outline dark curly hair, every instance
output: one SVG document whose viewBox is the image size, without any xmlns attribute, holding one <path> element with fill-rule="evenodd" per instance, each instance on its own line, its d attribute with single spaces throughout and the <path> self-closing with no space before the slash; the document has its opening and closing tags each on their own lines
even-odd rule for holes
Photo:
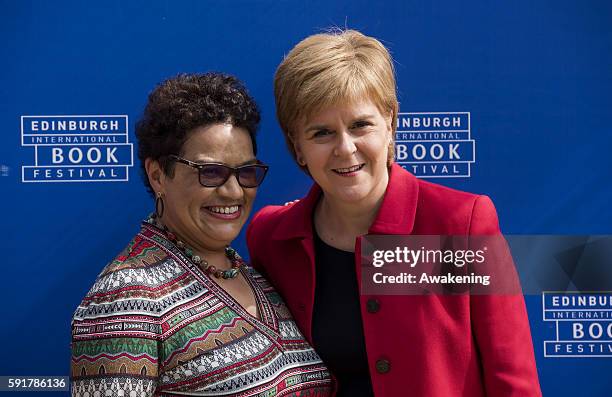
<svg viewBox="0 0 612 397">
<path fill-rule="evenodd" d="M 136 135 L 138 143 L 138 151 L 144 182 L 150 194 L 154 195 L 145 170 L 145 159 L 150 158 L 159 162 L 164 173 L 172 177 L 174 170 L 174 162 L 169 159 L 169 155 L 182 155 L 183 144 L 189 137 L 191 131 L 199 127 L 217 123 L 228 123 L 247 130 L 250 136 L 255 156 L 257 152 L 255 135 L 260 121 L 260 112 L 255 102 L 241 82 L 232 75 L 211 72 L 203 74 L 180 74 L 161 83 L 150 93 L 142 118 L 136 123 Z"/>
</svg>

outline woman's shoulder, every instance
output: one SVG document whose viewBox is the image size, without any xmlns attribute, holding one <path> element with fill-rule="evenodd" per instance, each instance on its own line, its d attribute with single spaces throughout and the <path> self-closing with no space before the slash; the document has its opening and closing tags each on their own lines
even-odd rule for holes
<svg viewBox="0 0 612 397">
<path fill-rule="evenodd" d="M 485 195 L 460 190 L 423 180 L 419 180 L 419 204 L 425 204 L 441 208 L 448 208 L 455 211 L 463 209 L 471 212 L 476 204 L 489 204 L 493 208 L 493 203 L 489 197 Z"/>
<path fill-rule="evenodd" d="M 419 189 L 417 209 L 415 216 L 415 225 L 429 225 L 424 228 L 433 227 L 439 224 L 447 225 L 447 233 L 466 234 L 498 232 L 499 228 L 497 213 L 492 200 L 486 195 L 472 193 L 451 188 L 427 181 L 419 180 Z"/>
<path fill-rule="evenodd" d="M 142 315 L 153 316 L 159 314 L 159 303 L 165 293 L 173 290 L 172 286 L 181 280 L 185 270 L 159 246 L 139 233 L 128 244 L 113 260 L 109 262 L 101 272 L 75 312 L 74 319 L 82 320 L 103 315 L 118 315 L 137 312 Z"/>
<path fill-rule="evenodd" d="M 292 213 L 300 212 L 299 207 L 299 200 L 295 201 L 282 206 L 278 205 L 273 205 L 265 206 L 254 215 L 247 228 L 246 235 L 247 242 L 250 250 L 257 246 L 261 246 L 262 240 L 262 236 L 266 242 L 268 237 L 273 236 L 282 223 L 292 223 Z"/>
<path fill-rule="evenodd" d="M 99 284 L 108 284 L 110 281 L 112 286 L 116 287 L 128 285 L 139 287 L 156 287 L 168 283 L 176 276 L 183 273 L 183 271 L 173 258 L 152 239 L 141 232 L 135 236 L 119 254 L 110 262 L 106 266 L 99 275 L 96 281 Z"/>
<path fill-rule="evenodd" d="M 114 259 L 107 264 L 98 277 L 103 277 L 113 273 L 129 269 L 134 270 L 141 269 L 143 270 L 150 269 L 160 262 L 166 260 L 168 256 L 158 245 L 146 238 L 140 232 L 132 239 L 120 253 L 116 255 Z"/>
<path fill-rule="evenodd" d="M 282 219 L 283 215 L 287 213 L 288 209 L 289 211 L 297 201 L 295 201 L 286 205 L 269 205 L 264 207 L 255 213 L 250 223 L 249 227 L 266 228 L 270 228 L 277 224 Z"/>
<path fill-rule="evenodd" d="M 477 194 L 452 188 L 446 186 L 421 179 L 418 180 L 419 188 L 419 194 L 423 194 L 428 196 L 428 198 L 433 197 L 439 197 L 447 200 L 449 199 L 457 201 L 472 201 L 478 198 L 481 195 Z"/>
</svg>

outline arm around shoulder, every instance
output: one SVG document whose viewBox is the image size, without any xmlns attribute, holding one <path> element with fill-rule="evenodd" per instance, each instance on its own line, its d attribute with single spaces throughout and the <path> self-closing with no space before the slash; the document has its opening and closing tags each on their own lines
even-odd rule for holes
<svg viewBox="0 0 612 397">
<path fill-rule="evenodd" d="M 265 250 L 267 239 L 270 238 L 272 231 L 272 221 L 276 212 L 283 207 L 277 206 L 266 206 L 256 213 L 253 217 L 247 228 L 246 237 L 250 260 L 250 265 L 260 273 L 265 275 L 265 269 L 263 268 L 262 257 Z"/>
</svg>

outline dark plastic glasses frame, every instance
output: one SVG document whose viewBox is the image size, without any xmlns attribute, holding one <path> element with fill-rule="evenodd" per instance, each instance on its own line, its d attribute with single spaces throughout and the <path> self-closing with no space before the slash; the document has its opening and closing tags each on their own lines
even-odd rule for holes
<svg viewBox="0 0 612 397">
<path fill-rule="evenodd" d="M 265 178 L 269 167 L 261 162 L 235 167 L 231 167 L 225 164 L 212 162 L 204 163 L 199 163 L 191 161 L 175 155 L 169 155 L 170 158 L 178 162 L 189 166 L 198 170 L 198 179 L 201 185 L 205 187 L 219 187 L 226 183 L 231 175 L 235 175 L 240 186 L 246 188 L 254 188 L 260 185 Z M 204 183 L 202 171 L 208 167 L 219 167 L 229 171 L 224 179 L 218 183 Z M 246 169 L 252 169 L 255 168 L 255 171 L 262 170 L 261 176 L 258 176 L 256 183 L 253 185 L 245 184 L 241 179 L 241 172 Z"/>
</svg>

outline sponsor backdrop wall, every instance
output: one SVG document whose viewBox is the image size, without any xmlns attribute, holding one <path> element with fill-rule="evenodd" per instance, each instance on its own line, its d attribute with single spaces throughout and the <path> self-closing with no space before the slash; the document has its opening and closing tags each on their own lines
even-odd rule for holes
<svg viewBox="0 0 612 397">
<path fill-rule="evenodd" d="M 153 1 L 2 1 L 1 38 L 0 180 L 2 209 L 2 271 L 1 306 L 3 353 L 0 375 L 68 375 L 70 320 L 75 308 L 105 264 L 122 249 L 153 205 L 142 184 L 135 148 L 134 125 L 142 111 L 148 92 L 161 80 L 181 72 L 225 71 L 241 77 L 261 106 L 260 158 L 271 166 L 268 178 L 259 191 L 256 208 L 301 197 L 311 183 L 291 161 L 275 119 L 272 86 L 273 72 L 285 53 L 303 37 L 332 26 L 354 28 L 381 39 L 395 57 L 401 110 L 397 137 L 397 160 L 416 175 L 455 188 L 490 195 L 497 207 L 503 232 L 515 234 L 612 234 L 612 28 L 612 3 L 605 1 L 515 1 L 511 2 L 433 1 L 314 1 L 310 2 L 246 1 Z M 558 341 L 557 329 L 570 324 L 544 320 L 542 294 L 526 295 L 541 385 L 545 396 L 609 396 L 611 391 L 612 337 L 604 332 L 599 338 L 581 338 L 598 342 L 596 351 L 579 354 L 560 344 L 562 355 L 544 354 L 545 341 Z M 234 245 L 246 256 L 243 234 Z M 597 321 L 606 329 L 612 319 Z"/>
</svg>

